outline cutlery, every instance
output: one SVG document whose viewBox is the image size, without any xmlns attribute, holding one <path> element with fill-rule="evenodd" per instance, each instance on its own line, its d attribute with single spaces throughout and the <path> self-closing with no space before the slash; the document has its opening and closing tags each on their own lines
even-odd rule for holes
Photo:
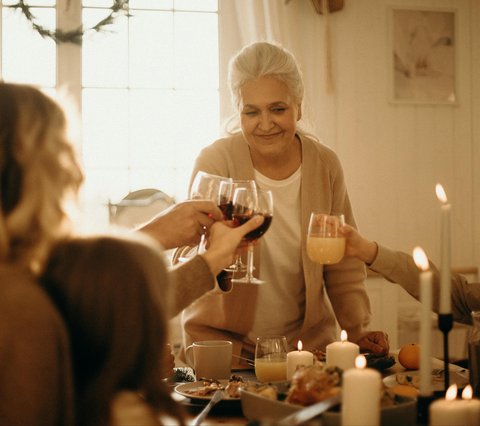
<svg viewBox="0 0 480 426">
<path fill-rule="evenodd" d="M 201 424 L 208 414 L 213 406 L 222 399 L 224 394 L 223 390 L 218 389 L 213 395 L 209 402 L 199 414 L 194 418 L 192 424 L 191 422 L 191 426 L 198 426 Z"/>
<path fill-rule="evenodd" d="M 255 365 L 254 360 L 244 357 L 238 355 L 232 354 L 233 357 L 246 361 L 249 366 L 255 367 Z"/>
<path fill-rule="evenodd" d="M 278 426 L 292 426 L 299 425 L 319 415 L 330 408 L 341 403 L 341 393 L 310 406 L 304 408 L 279 420 L 276 424 Z"/>
</svg>

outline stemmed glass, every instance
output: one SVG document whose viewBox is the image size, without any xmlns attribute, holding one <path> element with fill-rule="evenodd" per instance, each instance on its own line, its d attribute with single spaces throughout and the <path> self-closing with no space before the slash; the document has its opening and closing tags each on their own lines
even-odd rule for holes
<svg viewBox="0 0 480 426">
<path fill-rule="evenodd" d="M 231 178 L 215 175 L 202 171 L 198 171 L 195 176 L 190 189 L 189 194 L 189 199 L 203 199 L 212 201 L 216 204 L 218 201 L 218 195 L 221 182 L 232 182 Z M 206 239 L 206 230 L 204 228 L 198 248 L 198 253 L 202 253 L 205 251 Z"/>
<path fill-rule="evenodd" d="M 244 239 L 248 244 L 247 272 L 245 276 L 241 278 L 233 278 L 231 282 L 239 283 L 262 284 L 266 282 L 253 276 L 254 241 L 261 237 L 269 228 L 273 217 L 273 199 L 271 191 L 258 189 L 237 188 L 233 196 L 233 201 L 232 216 L 234 224 L 238 226 L 244 223 L 254 216 L 261 215 L 264 217 L 264 222 L 257 228 L 245 235 Z"/>
<path fill-rule="evenodd" d="M 244 188 L 256 190 L 256 184 L 254 180 L 240 180 L 236 179 L 231 182 L 221 182 L 219 191 L 217 204 L 224 214 L 226 220 L 232 220 L 233 202 L 233 195 L 236 189 L 240 188 Z M 240 254 L 236 254 L 234 263 L 223 270 L 231 272 L 245 272 L 247 268 L 242 261 Z"/>
<path fill-rule="evenodd" d="M 337 263 L 343 258 L 345 251 L 345 237 L 340 234 L 339 228 L 345 224 L 344 214 L 332 214 L 311 212 L 307 238 L 307 253 L 312 261 L 322 264 L 332 264 Z"/>
</svg>

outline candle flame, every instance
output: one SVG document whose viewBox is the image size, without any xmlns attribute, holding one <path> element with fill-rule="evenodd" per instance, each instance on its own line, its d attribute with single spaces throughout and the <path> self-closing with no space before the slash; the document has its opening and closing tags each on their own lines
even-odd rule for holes
<svg viewBox="0 0 480 426">
<path fill-rule="evenodd" d="M 418 246 L 414 248 L 413 253 L 414 260 L 417 267 L 423 271 L 424 271 L 428 270 L 429 266 L 428 258 L 427 257 L 423 249 L 422 248 Z"/>
<path fill-rule="evenodd" d="M 445 397 L 446 400 L 451 401 L 455 400 L 457 395 L 457 386 L 455 383 L 448 387 Z"/>
<path fill-rule="evenodd" d="M 303 347 L 302 341 L 300 340 L 299 339 L 297 346 L 298 351 L 302 351 Z"/>
<path fill-rule="evenodd" d="M 473 390 L 471 385 L 467 385 L 464 389 L 462 393 L 462 399 L 467 400 L 471 400 L 473 395 Z"/>
<path fill-rule="evenodd" d="M 364 355 L 358 355 L 355 359 L 355 367 L 359 369 L 361 369 L 365 368 L 367 363 L 366 359 Z"/>
<path fill-rule="evenodd" d="M 340 337 L 341 342 L 343 342 L 347 341 L 348 336 L 346 331 L 345 330 L 341 330 Z"/>
<path fill-rule="evenodd" d="M 437 183 L 435 188 L 437 197 L 442 204 L 446 204 L 448 200 L 444 189 L 442 185 L 438 183 Z"/>
</svg>

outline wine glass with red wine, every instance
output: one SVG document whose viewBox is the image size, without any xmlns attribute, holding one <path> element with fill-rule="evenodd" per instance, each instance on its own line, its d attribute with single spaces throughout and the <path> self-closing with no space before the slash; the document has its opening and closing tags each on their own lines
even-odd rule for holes
<svg viewBox="0 0 480 426">
<path fill-rule="evenodd" d="M 233 200 L 232 218 L 235 226 L 240 226 L 254 216 L 261 215 L 264 217 L 264 222 L 257 228 L 245 235 L 244 239 L 248 244 L 247 272 L 245 276 L 241 278 L 234 278 L 231 282 L 239 283 L 262 284 L 266 282 L 253 276 L 253 272 L 254 268 L 253 263 L 254 241 L 263 236 L 270 226 L 273 215 L 273 199 L 271 191 L 258 189 L 254 190 L 245 188 L 239 188 L 234 191 Z"/>
<path fill-rule="evenodd" d="M 214 203 L 218 203 L 218 195 L 221 182 L 232 182 L 231 178 L 215 175 L 202 171 L 198 171 L 195 176 L 190 189 L 189 194 L 189 199 L 201 199 L 213 201 Z M 206 239 L 206 227 L 205 231 L 202 235 L 198 248 L 198 253 L 202 253 L 205 251 Z"/>
<path fill-rule="evenodd" d="M 217 204 L 222 211 L 226 220 L 232 221 L 233 201 L 233 194 L 237 188 L 247 188 L 255 190 L 257 188 L 254 180 L 245 180 L 235 179 L 231 182 L 221 182 L 219 191 Z M 223 269 L 229 272 L 245 272 L 247 268 L 245 264 L 242 261 L 240 254 L 236 254 L 234 263 Z"/>
</svg>

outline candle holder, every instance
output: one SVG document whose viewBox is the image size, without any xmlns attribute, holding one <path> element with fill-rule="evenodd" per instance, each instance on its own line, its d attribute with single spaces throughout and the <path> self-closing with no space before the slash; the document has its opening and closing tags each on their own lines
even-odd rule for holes
<svg viewBox="0 0 480 426">
<path fill-rule="evenodd" d="M 424 396 L 420 394 L 417 398 L 417 423 L 421 425 L 429 425 L 429 409 L 430 405 L 435 398 L 434 395 Z"/>
<path fill-rule="evenodd" d="M 452 328 L 453 324 L 453 315 L 450 313 L 446 314 L 438 314 L 438 326 L 443 335 L 443 341 L 444 363 L 444 379 L 445 393 L 449 386 L 449 363 L 448 346 L 449 348 L 448 339 L 448 335 Z"/>
</svg>

